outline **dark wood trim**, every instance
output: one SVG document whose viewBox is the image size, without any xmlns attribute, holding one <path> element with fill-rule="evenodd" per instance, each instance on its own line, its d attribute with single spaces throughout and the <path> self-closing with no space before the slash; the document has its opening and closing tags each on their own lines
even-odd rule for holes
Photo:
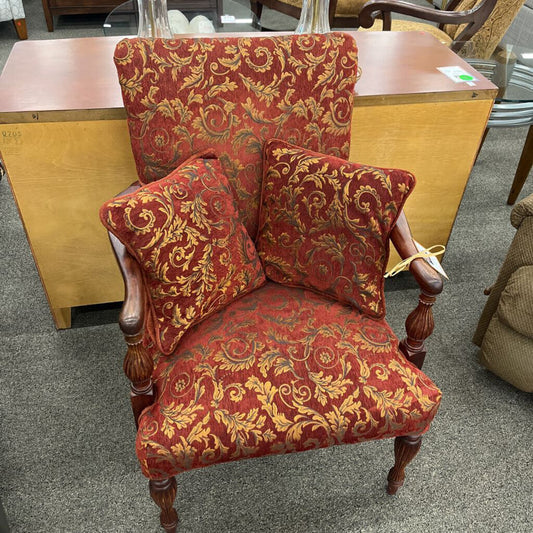
<svg viewBox="0 0 533 533">
<path fill-rule="evenodd" d="M 515 203 L 530 172 L 533 165 L 533 125 L 530 125 L 526 139 L 515 175 L 509 195 L 507 200 L 507 204 L 512 205 Z"/>
<path fill-rule="evenodd" d="M 388 482 L 387 493 L 391 495 L 396 494 L 397 490 L 403 485 L 405 477 L 405 468 L 413 459 L 417 454 L 421 446 L 422 437 L 419 434 L 414 436 L 408 436 L 396 437 L 394 445 L 395 459 L 395 465 L 390 471 L 387 478 Z"/>
<path fill-rule="evenodd" d="M 161 480 L 150 480 L 149 482 L 150 494 L 154 502 L 158 505 L 161 510 L 160 517 L 160 524 L 167 533 L 175 533 L 176 531 L 178 520 L 178 516 L 176 511 L 173 507 L 177 489 L 177 486 L 175 477 Z"/>
<path fill-rule="evenodd" d="M 397 13 L 410 16 L 424 20 L 438 23 L 441 31 L 446 24 L 459 25 L 466 24 L 465 28 L 457 37 L 453 46 L 454 51 L 458 51 L 482 26 L 491 14 L 498 0 L 483 0 L 471 10 L 463 11 L 452 10 L 459 4 L 459 0 L 454 0 L 448 5 L 446 10 L 437 10 L 431 7 L 420 6 L 396 0 L 371 0 L 364 5 L 359 13 L 358 20 L 358 25 L 364 28 L 371 28 L 376 18 L 384 18 L 389 22 L 383 24 L 383 31 L 390 31 L 390 13 Z"/>
<path fill-rule="evenodd" d="M 25 18 L 22 18 L 18 19 L 14 19 L 13 21 L 18 37 L 22 40 L 26 40 L 28 37 L 27 27 L 26 20 Z"/>
<path fill-rule="evenodd" d="M 427 351 L 424 342 L 433 332 L 434 326 L 432 307 L 438 294 L 442 293 L 443 283 L 441 276 L 422 258 L 418 258 L 411 262 L 409 270 L 414 277 L 421 290 L 417 307 L 409 315 L 405 323 L 406 333 L 406 338 L 400 342 L 400 349 L 405 357 L 419 368 L 423 365 Z M 418 253 L 406 217 L 402 211 L 391 234 L 391 239 L 401 258 L 405 259 Z"/>
</svg>

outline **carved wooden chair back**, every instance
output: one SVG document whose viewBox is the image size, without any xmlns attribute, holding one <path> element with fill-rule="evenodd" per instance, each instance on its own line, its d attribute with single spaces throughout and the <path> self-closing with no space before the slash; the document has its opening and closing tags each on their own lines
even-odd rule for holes
<svg viewBox="0 0 533 533">
<path fill-rule="evenodd" d="M 497 47 L 525 0 L 451 0 L 443 11 L 394 0 L 371 0 L 364 5 L 359 14 L 359 27 L 373 31 L 379 30 L 390 31 L 398 31 L 421 30 L 431 32 L 444 43 L 452 47 L 453 51 L 459 51 L 468 43 L 468 55 L 480 58 L 489 58 Z M 430 22 L 437 23 L 438 27 L 423 23 L 391 19 L 391 12 L 406 15 Z"/>
</svg>

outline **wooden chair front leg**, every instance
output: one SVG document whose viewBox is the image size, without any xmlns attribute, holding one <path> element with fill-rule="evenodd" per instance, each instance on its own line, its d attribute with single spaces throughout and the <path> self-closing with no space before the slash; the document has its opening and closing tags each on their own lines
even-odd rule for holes
<svg viewBox="0 0 533 533">
<path fill-rule="evenodd" d="M 175 533 L 178 520 L 178 516 L 176 511 L 173 506 L 176 494 L 177 487 L 175 477 L 163 480 L 150 480 L 149 482 L 150 494 L 153 500 L 161 508 L 160 521 L 161 525 L 167 533 Z"/>
<path fill-rule="evenodd" d="M 135 422 L 137 429 L 140 414 L 144 409 L 153 403 L 154 397 L 153 385 L 151 377 L 153 367 L 153 363 L 152 359 L 142 344 L 143 331 L 135 335 L 124 335 L 128 348 L 123 365 L 124 372 L 130 381 L 131 393 L 131 402 Z"/>
<path fill-rule="evenodd" d="M 403 485 L 405 477 L 405 467 L 409 464 L 419 451 L 421 444 L 422 437 L 419 435 L 417 436 L 402 436 L 395 439 L 394 449 L 395 453 L 395 462 L 394 467 L 390 470 L 387 478 L 388 482 L 387 493 L 391 495 L 396 494 L 397 490 Z"/>
<path fill-rule="evenodd" d="M 437 297 L 421 292 L 418 305 L 414 311 L 410 313 L 405 322 L 407 337 L 400 342 L 400 349 L 405 357 L 419 368 L 422 368 L 427 353 L 424 341 L 430 336 L 434 328 L 434 322 L 432 308 Z"/>
</svg>

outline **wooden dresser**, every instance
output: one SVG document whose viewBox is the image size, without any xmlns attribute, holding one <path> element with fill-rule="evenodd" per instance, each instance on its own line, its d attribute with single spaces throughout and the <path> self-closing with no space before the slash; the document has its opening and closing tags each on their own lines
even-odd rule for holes
<svg viewBox="0 0 533 533">
<path fill-rule="evenodd" d="M 63 15 L 88 14 L 109 13 L 117 6 L 123 3 L 124 0 L 42 0 L 43 7 L 48 31 L 52 32 L 54 29 L 53 17 Z"/>
<path fill-rule="evenodd" d="M 72 307 L 121 301 L 124 293 L 122 280 L 105 231 L 99 220 L 98 210 L 102 203 L 130 185 L 137 178 L 119 85 L 112 58 L 117 36 L 39 41 L 22 41 L 15 44 L 0 80 L 0 151 L 57 328 L 70 327 Z M 414 235 L 423 245 L 446 244 L 498 89 L 430 35 L 420 32 L 362 32 L 355 35 L 359 48 L 361 78 L 357 84 L 352 123 L 351 160 L 374 165 L 410 169 L 417 177 L 417 185 L 405 208 Z M 478 79 L 473 86 L 454 82 L 439 71 L 436 67 L 459 65 Z"/>
</svg>

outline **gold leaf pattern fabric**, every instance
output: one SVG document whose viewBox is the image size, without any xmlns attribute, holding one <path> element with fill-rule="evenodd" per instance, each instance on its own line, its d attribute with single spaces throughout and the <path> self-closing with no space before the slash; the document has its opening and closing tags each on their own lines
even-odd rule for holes
<svg viewBox="0 0 533 533">
<path fill-rule="evenodd" d="M 495 6 L 492 12 L 483 25 L 474 35 L 470 40 L 468 46 L 463 50 L 468 56 L 483 59 L 489 59 L 497 47 L 523 4 L 526 0 L 500 0 Z M 465 29 L 466 25 L 445 25 L 443 29 L 447 33 L 454 39 L 458 38 L 461 32 Z M 479 4 L 480 0 L 464 0 L 457 6 L 456 11 L 467 10 L 472 8 Z"/>
<path fill-rule="evenodd" d="M 229 184 L 217 159 L 192 158 L 174 171 L 167 177 L 143 187 L 132 193 L 114 199 L 101 206 L 100 215 L 103 223 L 127 248 L 141 266 L 149 295 L 151 335 L 156 340 L 159 350 L 166 354 L 172 353 L 186 330 L 233 300 L 262 285 L 266 279 L 253 243 L 239 218 Z"/>
<path fill-rule="evenodd" d="M 141 414 L 137 439 L 137 452 L 144 474 L 152 479 L 163 479 L 183 471 L 218 463 L 271 454 L 280 454 L 396 436 L 422 433 L 427 430 L 439 406 L 441 394 L 438 388 L 417 368 L 406 361 L 399 351 L 397 339 L 385 321 L 369 319 L 352 308 L 306 290 L 290 288 L 269 282 L 191 328 L 183 337 L 175 353 L 169 356 L 156 356 L 154 376 L 157 393 L 156 402 Z"/>
<path fill-rule="evenodd" d="M 262 148 L 265 140 L 276 137 L 325 153 L 348 158 L 350 128 L 357 68 L 357 47 L 352 36 L 342 33 L 329 33 L 324 35 L 253 36 L 249 38 L 219 37 L 195 39 L 187 38 L 172 40 L 126 39 L 118 43 L 114 56 L 127 114 L 133 153 L 141 183 L 147 183 L 165 176 L 191 155 L 205 149 L 212 149 L 219 158 L 233 188 L 241 217 L 251 236 L 256 234 L 262 167 Z"/>
<path fill-rule="evenodd" d="M 384 293 L 384 276 L 389 254 L 389 236 L 404 203 L 415 184 L 414 176 L 407 171 L 366 166 L 303 149 L 279 140 L 272 140 L 265 144 L 265 155 L 262 200 L 256 246 L 268 278 L 285 285 L 309 288 L 353 306 L 360 311 L 377 319 L 385 315 Z"/>
</svg>

